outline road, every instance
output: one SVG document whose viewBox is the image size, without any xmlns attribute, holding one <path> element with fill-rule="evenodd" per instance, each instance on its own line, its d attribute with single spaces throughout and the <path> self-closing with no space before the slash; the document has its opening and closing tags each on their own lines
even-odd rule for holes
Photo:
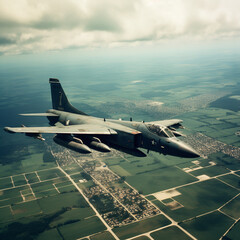
<svg viewBox="0 0 240 240">
<path fill-rule="evenodd" d="M 118 240 L 119 239 L 116 235 L 108 225 L 102 217 L 98 212 L 96 209 L 89 200 L 84 194 L 83 192 L 74 181 L 69 174 L 66 173 L 60 166 L 57 161 L 58 160 L 56 160 L 58 168 L 72 183 L 81 194 L 84 198 L 86 201 L 94 211 L 99 218 L 106 227 L 109 232 L 114 236 L 114 238 Z"/>
</svg>

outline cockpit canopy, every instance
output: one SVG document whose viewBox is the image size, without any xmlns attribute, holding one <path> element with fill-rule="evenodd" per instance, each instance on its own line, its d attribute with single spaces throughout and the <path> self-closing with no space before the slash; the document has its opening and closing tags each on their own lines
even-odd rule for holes
<svg viewBox="0 0 240 240">
<path fill-rule="evenodd" d="M 168 127 L 156 125 L 152 124 L 146 124 L 146 125 L 149 130 L 150 131 L 155 134 L 156 134 L 161 137 L 164 137 L 171 138 L 176 136 L 167 128 Z"/>
</svg>

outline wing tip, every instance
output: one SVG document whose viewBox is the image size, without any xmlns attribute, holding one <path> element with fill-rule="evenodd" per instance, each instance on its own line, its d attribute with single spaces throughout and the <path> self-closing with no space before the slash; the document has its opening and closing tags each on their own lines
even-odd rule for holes
<svg viewBox="0 0 240 240">
<path fill-rule="evenodd" d="M 4 127 L 4 131 L 8 132 L 9 133 L 14 133 L 16 132 L 10 129 L 12 128 L 8 127 Z"/>
</svg>

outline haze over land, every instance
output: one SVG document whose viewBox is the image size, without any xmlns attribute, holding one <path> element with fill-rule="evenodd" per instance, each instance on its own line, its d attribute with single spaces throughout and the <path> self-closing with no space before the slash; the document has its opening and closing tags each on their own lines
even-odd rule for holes
<svg viewBox="0 0 240 240">
<path fill-rule="evenodd" d="M 86 157 L 53 145 L 52 136 L 46 136 L 45 143 L 17 134 L 11 135 L 0 130 L 0 238 L 5 239 L 10 236 L 14 239 L 72 239 L 89 237 L 93 239 L 122 239 L 138 237 L 142 239 L 175 239 L 218 239 L 224 236 L 234 240 L 239 237 L 240 151 L 240 65 L 239 34 L 240 30 L 239 1 L 202 1 L 147 1 L 142 0 L 124 1 L 21 1 L 0 1 L 0 108 L 1 114 L 0 127 L 25 125 L 30 126 L 48 126 L 47 118 L 23 117 L 18 113 L 44 112 L 52 107 L 48 79 L 52 77 L 59 78 L 72 104 L 88 114 L 100 117 L 151 121 L 169 118 L 181 118 L 185 127 L 182 132 L 188 136 L 184 139 L 201 153 L 202 157 L 196 161 L 151 153 L 145 158 L 137 158 L 117 151 L 107 154 L 94 152 Z"/>
</svg>

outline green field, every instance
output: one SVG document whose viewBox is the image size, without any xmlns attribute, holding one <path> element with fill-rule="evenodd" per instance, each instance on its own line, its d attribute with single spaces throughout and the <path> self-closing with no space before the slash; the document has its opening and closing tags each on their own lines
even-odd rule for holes
<svg viewBox="0 0 240 240">
<path fill-rule="evenodd" d="M 10 188 L 13 187 L 11 178 L 9 177 L 3 177 L 5 178 L 0 178 L 0 189 Z"/>
<path fill-rule="evenodd" d="M 19 203 L 23 201 L 22 197 L 18 196 L 16 197 L 14 197 L 9 199 L 5 199 L 0 201 L 0 207 L 2 207 L 13 204 Z"/>
<path fill-rule="evenodd" d="M 223 183 L 215 179 L 201 182 L 191 185 L 177 189 L 180 193 L 182 194 L 173 198 L 185 207 L 180 208 L 173 211 L 169 209 L 169 208 L 159 201 L 153 201 L 158 207 L 175 220 L 179 222 L 186 219 L 202 214 L 206 212 L 214 210 L 220 207 L 236 195 L 238 191 Z"/>
<path fill-rule="evenodd" d="M 87 188 L 89 188 L 95 186 L 95 183 L 91 180 L 89 180 L 86 182 L 76 184 L 83 190 Z"/>
<path fill-rule="evenodd" d="M 14 185 L 17 186 L 26 185 L 27 183 L 25 178 L 24 175 L 19 175 L 11 177 L 13 178 Z"/>
<path fill-rule="evenodd" d="M 194 171 L 190 172 L 195 176 L 197 176 L 205 174 L 209 176 L 209 177 L 213 177 L 219 175 L 231 172 L 225 168 L 227 167 L 225 167 L 216 165 L 214 166 L 213 166 L 201 169 Z"/>
<path fill-rule="evenodd" d="M 71 192 L 76 191 L 76 187 L 72 184 L 71 184 L 69 185 L 68 185 L 58 188 L 58 191 L 61 193 Z"/>
<path fill-rule="evenodd" d="M 0 200 L 0 206 L 4 206 L 10 204 L 21 202 L 23 201 L 23 199 L 21 195 L 21 191 L 24 191 L 29 190 L 29 186 L 25 185 L 25 186 L 18 187 L 6 190 L 1 191 Z"/>
<path fill-rule="evenodd" d="M 63 168 L 66 173 L 70 175 L 73 174 L 82 172 L 83 170 L 78 164 L 74 163 L 75 164 L 71 164 L 64 167 Z"/>
<path fill-rule="evenodd" d="M 37 236 L 36 239 L 39 240 L 44 240 L 48 239 L 55 240 L 62 240 L 62 238 L 59 234 L 57 229 L 55 228 L 53 229 L 52 229 L 45 231 Z"/>
<path fill-rule="evenodd" d="M 120 176 L 131 176 L 131 174 L 126 170 L 121 167 L 122 166 L 116 165 L 114 165 L 110 167 L 111 170 Z"/>
<path fill-rule="evenodd" d="M 80 174 L 82 173 L 77 173 L 72 175 L 71 174 L 71 178 L 75 181 L 73 182 L 78 183 L 80 179 L 81 180 L 85 178 Z"/>
<path fill-rule="evenodd" d="M 57 183 L 54 185 L 58 188 L 60 188 L 70 185 L 72 185 L 72 182 L 69 180 L 64 181 L 59 183 Z"/>
<path fill-rule="evenodd" d="M 240 205 L 240 196 L 238 196 L 222 208 L 221 207 L 221 211 L 222 211 L 227 214 L 236 219 L 239 219 L 240 217 L 240 211 L 239 213 Z"/>
<path fill-rule="evenodd" d="M 235 147 L 240 147 L 239 142 L 239 136 L 237 136 L 234 134 L 235 135 L 231 135 L 226 137 L 222 137 L 218 139 L 218 140 L 230 145 L 237 146 Z"/>
<path fill-rule="evenodd" d="M 181 230 L 177 227 L 173 226 L 171 227 L 166 228 L 162 230 L 161 230 L 151 233 L 151 237 L 155 238 L 153 239 L 156 240 L 172 239 L 183 240 L 188 240 L 193 239 L 187 235 Z"/>
<path fill-rule="evenodd" d="M 48 197 L 49 196 L 53 196 L 59 193 L 57 191 L 54 187 L 53 189 L 45 190 L 47 191 L 36 192 L 35 195 L 37 198 Z"/>
<path fill-rule="evenodd" d="M 79 238 L 93 234 L 99 232 L 104 231 L 106 228 L 103 224 L 99 219 L 98 217 L 92 217 L 87 219 L 86 219 L 70 224 L 69 224 L 59 227 L 59 231 L 60 231 L 65 240 L 70 240 Z"/>
<path fill-rule="evenodd" d="M 121 157 L 113 157 L 115 158 L 110 158 L 104 159 L 104 161 L 107 165 L 111 166 L 121 164 L 119 163 L 126 161 Z"/>
<path fill-rule="evenodd" d="M 152 171 L 127 177 L 126 179 L 128 183 L 138 190 L 143 192 L 143 194 L 147 195 L 156 192 L 188 183 L 196 181 L 197 179 L 193 177 L 179 169 L 175 167 L 168 167 L 170 168 L 165 168 Z"/>
<path fill-rule="evenodd" d="M 68 211 L 67 211 L 59 216 L 58 218 L 51 222 L 50 227 L 57 227 L 58 225 L 62 225 L 67 222 L 71 220 L 82 220 L 91 216 L 95 215 L 95 213 L 90 207 L 87 207 L 83 208 L 74 208 Z"/>
<path fill-rule="evenodd" d="M 218 240 L 227 230 L 233 223 L 234 221 L 225 215 L 220 213 L 221 212 L 213 212 L 213 213 L 205 215 L 196 219 L 182 223 L 180 225 L 198 239 L 201 240 L 211 239 L 212 240 Z"/>
<path fill-rule="evenodd" d="M 146 197 L 147 199 L 151 201 L 156 200 L 157 200 L 156 197 L 152 196 L 154 195 L 150 195 Z"/>
<path fill-rule="evenodd" d="M 226 240 L 232 239 L 230 240 L 238 240 L 240 235 L 240 222 L 238 222 L 229 232 L 227 235 L 227 237 L 230 238 Z"/>
<path fill-rule="evenodd" d="M 28 168 L 30 165 L 30 167 L 34 165 L 37 166 L 41 164 L 43 164 L 43 153 L 35 153 L 35 151 L 33 151 L 33 153 L 28 155 L 25 159 L 21 161 L 23 168 Z"/>
<path fill-rule="evenodd" d="M 240 177 L 236 176 L 238 175 L 233 174 L 229 174 L 221 177 L 219 177 L 217 178 L 227 183 L 236 188 L 240 190 Z"/>
<path fill-rule="evenodd" d="M 13 219 L 13 216 L 11 211 L 10 206 L 5 206 L 7 207 L 1 207 L 0 209 L 0 213 L 1 219 L 0 217 L 0 222 L 5 222 L 9 221 Z"/>
<path fill-rule="evenodd" d="M 171 222 L 162 215 L 160 215 L 134 223 L 124 226 L 118 228 L 114 228 L 113 230 L 117 236 L 121 239 L 124 239 L 132 237 L 136 235 L 144 233 L 160 227 L 165 226 L 171 223 Z"/>
<path fill-rule="evenodd" d="M 42 196 L 41 193 L 42 192 L 53 190 L 57 195 L 57 192 L 53 185 L 53 182 L 51 181 L 45 181 L 47 182 L 42 182 L 31 184 L 31 187 L 36 196 L 40 196 L 38 197 Z"/>
<path fill-rule="evenodd" d="M 41 208 L 40 208 L 38 203 L 35 199 L 34 201 L 25 202 L 18 204 L 12 206 L 12 209 L 15 220 L 16 219 L 20 218 L 34 215 L 42 213 L 41 212 Z"/>
<path fill-rule="evenodd" d="M 56 165 L 54 162 L 44 163 L 43 162 L 42 157 L 43 153 L 35 155 L 36 154 L 31 154 L 27 156 L 21 161 L 14 162 L 10 164 L 2 165 L 1 164 L 0 171 L 0 177 L 2 178 L 20 174 L 33 172 L 37 170 L 37 171 L 50 168 L 56 167 Z M 18 155 L 14 156 L 12 157 L 14 158 L 18 156 Z"/>
<path fill-rule="evenodd" d="M 21 161 L 21 169 L 20 167 L 18 171 L 21 171 L 18 173 L 32 172 L 37 170 L 37 171 L 51 168 L 56 167 L 56 163 L 54 162 L 43 162 L 43 154 L 42 150 L 41 153 L 35 153 L 35 150 L 33 150 L 33 152 L 27 156 L 24 160 Z"/>
<path fill-rule="evenodd" d="M 39 180 L 36 174 L 37 173 L 28 173 L 30 174 L 25 174 L 26 178 L 28 179 L 28 183 L 30 184 L 34 183 L 39 182 Z"/>
<path fill-rule="evenodd" d="M 106 231 L 105 232 L 99 233 L 90 237 L 91 240 L 113 240 L 115 239 L 110 232 Z"/>
<path fill-rule="evenodd" d="M 42 198 L 37 200 L 44 214 L 46 214 L 58 211 L 65 207 L 77 207 L 75 208 L 87 207 L 87 205 L 84 199 L 80 193 L 78 192 L 69 192 L 71 193 L 56 194 L 58 195 L 48 197 L 46 198 Z"/>
<path fill-rule="evenodd" d="M 192 159 L 177 158 L 179 157 L 170 156 L 158 155 L 160 154 L 154 152 L 150 152 L 147 156 L 143 158 L 133 157 L 126 156 L 125 159 L 123 159 L 117 163 L 110 165 L 110 169 L 117 173 L 118 175 L 123 176 L 132 176 L 156 170 L 165 168 L 169 166 L 174 166 L 184 162 L 190 162 L 191 160 Z"/>
<path fill-rule="evenodd" d="M 136 240 L 148 240 L 151 239 L 146 236 L 141 236 L 133 239 Z"/>
<path fill-rule="evenodd" d="M 41 171 L 39 171 L 37 172 L 39 177 L 40 177 L 41 181 L 47 180 L 55 178 L 57 178 L 65 176 L 60 170 L 56 168 L 57 169 L 52 169 Z"/>
<path fill-rule="evenodd" d="M 213 154 L 215 158 L 215 160 L 214 161 L 220 165 L 224 166 L 231 170 L 239 170 L 240 168 L 240 162 L 239 160 L 227 155 L 220 153 L 215 153 L 217 154 Z M 213 155 L 209 156 L 212 157 L 212 156 Z"/>
</svg>

